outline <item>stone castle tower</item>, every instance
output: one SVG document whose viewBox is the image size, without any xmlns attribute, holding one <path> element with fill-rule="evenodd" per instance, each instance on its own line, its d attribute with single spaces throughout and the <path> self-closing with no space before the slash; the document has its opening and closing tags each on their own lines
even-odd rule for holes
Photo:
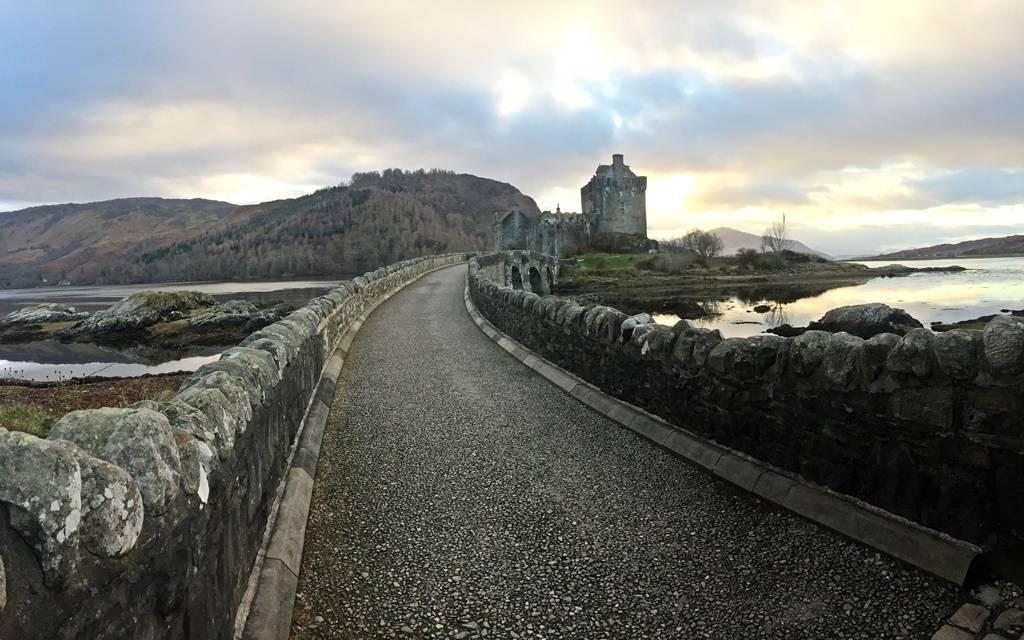
<svg viewBox="0 0 1024 640">
<path fill-rule="evenodd" d="M 528 216 L 515 205 L 511 210 L 495 215 L 495 245 L 497 249 L 525 249 L 560 256 L 588 246 L 602 234 L 621 234 L 632 237 L 613 236 L 613 245 L 634 250 L 644 250 L 648 247 L 646 217 L 646 177 L 635 175 L 623 161 L 623 154 L 613 154 L 611 165 L 599 165 L 592 179 L 581 189 L 582 213 L 544 212 L 538 217 L 534 214 Z"/>
<path fill-rule="evenodd" d="M 647 233 L 646 216 L 646 193 L 647 178 L 633 173 L 628 166 L 623 163 L 623 154 L 613 154 L 611 165 L 600 165 L 589 182 L 581 188 L 582 213 L 594 221 L 594 233 L 618 233 L 638 235 L 646 238 Z"/>
</svg>

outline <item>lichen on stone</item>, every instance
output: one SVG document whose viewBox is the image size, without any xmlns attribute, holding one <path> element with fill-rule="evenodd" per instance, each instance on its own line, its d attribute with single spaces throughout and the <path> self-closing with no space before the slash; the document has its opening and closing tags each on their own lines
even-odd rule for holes
<svg viewBox="0 0 1024 640">
<path fill-rule="evenodd" d="M 180 482 L 180 460 L 168 420 L 163 414 L 147 409 L 128 408 L 120 409 L 105 408 L 72 412 L 59 419 L 48 436 L 50 440 L 64 440 L 74 443 L 93 456 L 112 463 L 126 470 L 137 482 L 147 512 L 153 515 L 161 515 L 178 495 Z"/>
<path fill-rule="evenodd" d="M 79 525 L 82 517 L 82 474 L 76 457 L 65 448 L 43 439 L 0 429 L 0 468 L 4 471 L 0 476 L 0 500 L 9 504 L 11 525 L 40 553 L 45 582 L 52 588 L 62 588 L 67 585 L 78 564 Z"/>
</svg>

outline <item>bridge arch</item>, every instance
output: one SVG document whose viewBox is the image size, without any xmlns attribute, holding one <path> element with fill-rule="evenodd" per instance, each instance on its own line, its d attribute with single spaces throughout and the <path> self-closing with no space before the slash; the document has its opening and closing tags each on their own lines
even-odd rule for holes
<svg viewBox="0 0 1024 640">
<path fill-rule="evenodd" d="M 536 267 L 531 265 L 528 270 L 531 291 L 539 295 L 545 295 L 548 293 L 545 289 L 540 272 Z"/>
<path fill-rule="evenodd" d="M 513 289 L 524 289 L 522 275 L 520 269 L 518 265 L 511 265 L 511 285 Z"/>
</svg>

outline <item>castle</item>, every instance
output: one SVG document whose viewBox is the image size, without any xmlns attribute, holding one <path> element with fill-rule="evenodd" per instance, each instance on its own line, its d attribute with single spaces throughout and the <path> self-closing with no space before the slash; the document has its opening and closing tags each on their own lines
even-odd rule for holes
<svg viewBox="0 0 1024 640">
<path fill-rule="evenodd" d="M 500 250 L 511 249 L 525 249 L 556 256 L 566 255 L 574 250 L 595 244 L 647 246 L 646 205 L 647 177 L 637 175 L 624 163 L 622 154 L 613 154 L 611 165 L 600 165 L 589 182 L 581 188 L 582 213 L 563 213 L 558 207 L 555 212 L 545 211 L 539 217 L 526 215 L 516 206 L 499 216 L 496 223 L 496 248 Z"/>
</svg>

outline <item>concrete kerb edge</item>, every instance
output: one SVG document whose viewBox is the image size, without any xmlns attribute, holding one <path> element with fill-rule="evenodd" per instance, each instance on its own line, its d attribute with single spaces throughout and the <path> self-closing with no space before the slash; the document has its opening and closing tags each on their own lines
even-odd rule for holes
<svg viewBox="0 0 1024 640">
<path fill-rule="evenodd" d="M 268 532 L 253 568 L 250 584 L 236 620 L 234 640 L 285 640 L 290 636 L 293 611 L 298 584 L 298 575 L 292 568 L 300 568 L 314 480 L 301 463 L 311 463 L 315 471 L 325 424 L 330 411 L 313 411 L 320 398 L 318 393 L 323 385 L 330 384 L 336 388 L 352 340 L 374 311 L 393 296 L 425 276 L 438 270 L 460 266 L 455 263 L 436 267 L 420 274 L 400 287 L 377 299 L 352 322 L 326 361 L 316 388 L 310 398 L 303 421 L 293 443 L 267 527 Z M 310 459 L 296 464 L 295 455 L 300 449 L 311 452 Z M 282 571 L 293 575 L 294 579 L 282 579 Z"/>
<path fill-rule="evenodd" d="M 530 357 L 529 367 L 578 401 L 701 468 L 755 495 L 869 547 L 873 548 L 955 584 L 963 585 L 972 562 L 982 551 L 979 547 L 923 526 L 863 502 L 819 486 L 746 455 L 708 440 L 631 404 L 609 396 L 598 388 L 541 357 L 499 330 L 478 312 L 469 295 L 468 280 L 464 299 L 468 313 L 480 330 L 516 358 L 524 362 Z"/>
</svg>

